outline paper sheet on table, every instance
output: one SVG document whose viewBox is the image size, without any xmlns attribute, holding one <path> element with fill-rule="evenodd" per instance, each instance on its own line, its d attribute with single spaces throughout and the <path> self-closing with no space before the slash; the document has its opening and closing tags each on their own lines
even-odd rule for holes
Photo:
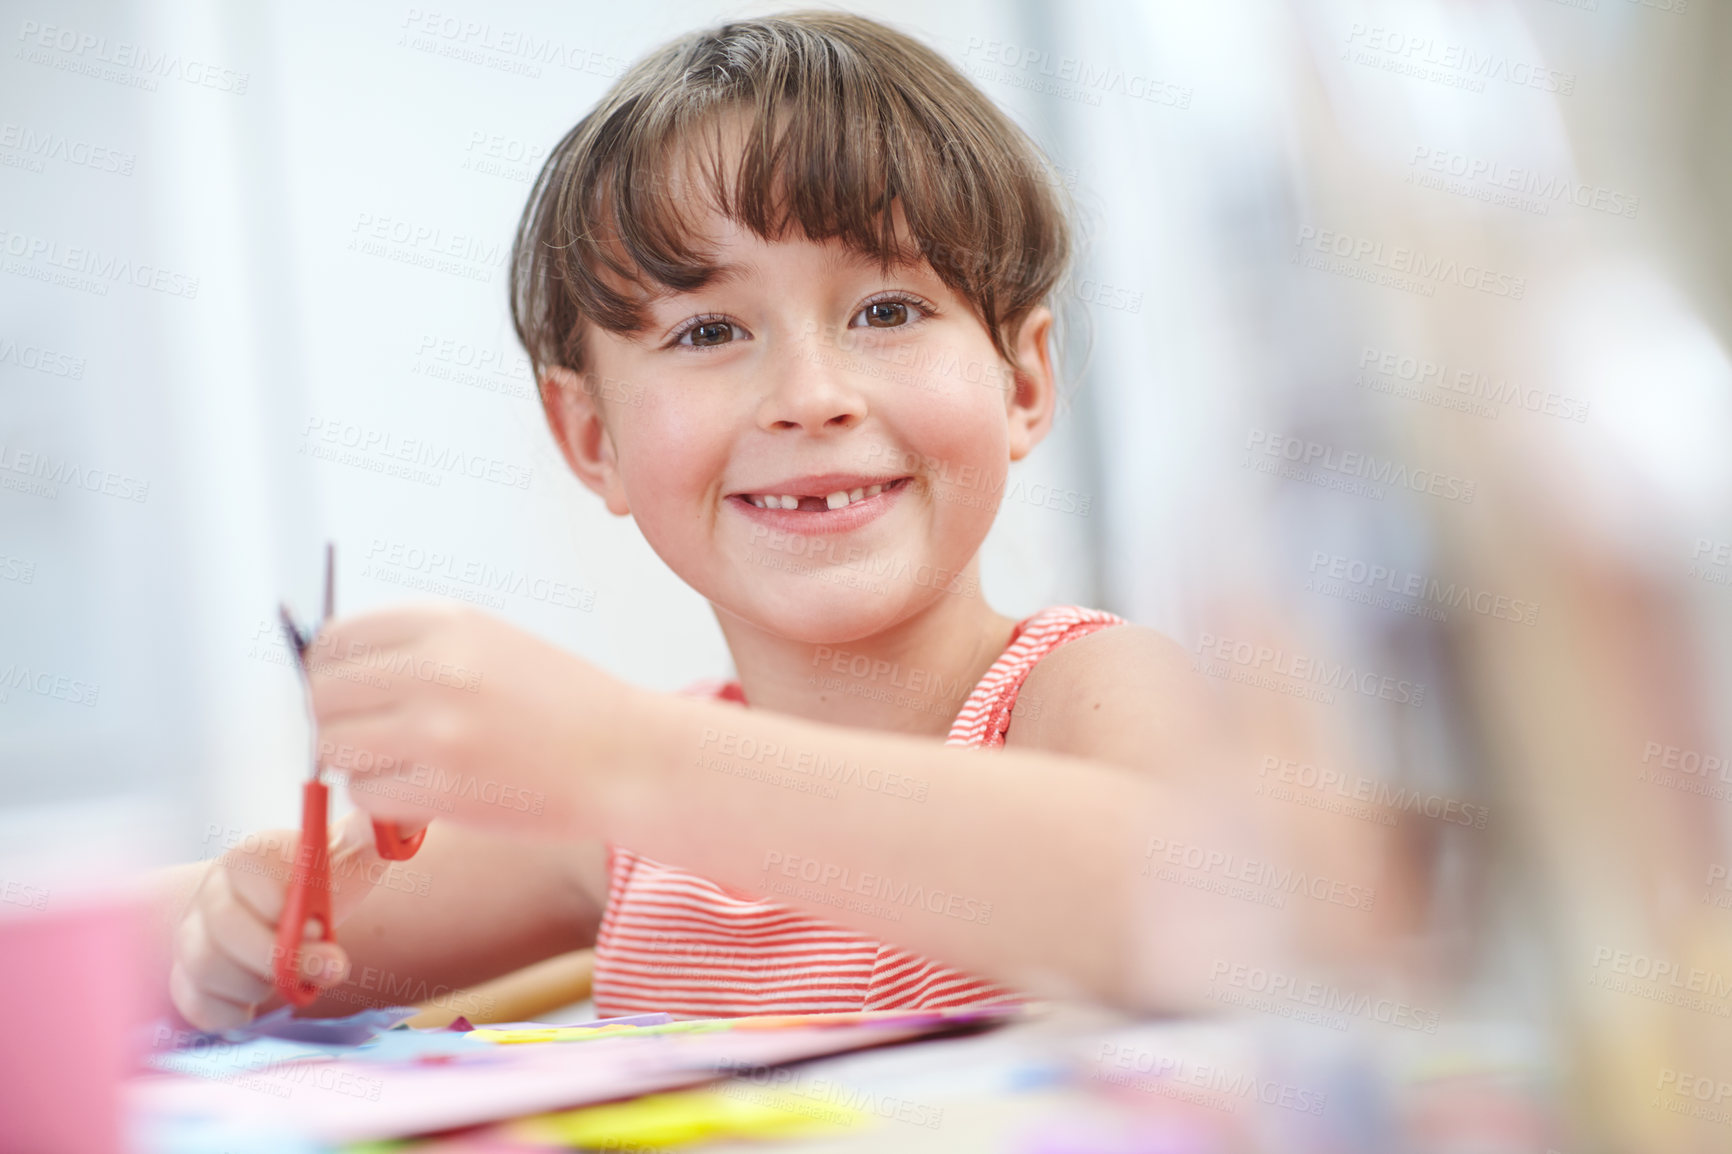
<svg viewBox="0 0 1732 1154">
<path fill-rule="evenodd" d="M 643 1031 L 596 1038 L 583 1044 L 494 1045 L 460 1033 L 429 1040 L 423 1032 L 393 1031 L 341 1059 L 308 1059 L 219 1079 L 153 1075 L 135 1079 L 128 1088 L 130 1109 L 140 1120 L 201 1119 L 291 1133 L 331 1142 L 410 1136 L 695 1085 L 743 1070 L 906 1040 L 959 1024 L 984 1024 L 1005 1020 L 1019 1012 L 1011 1009 L 952 1014 L 891 1015 L 839 1025 L 799 1025 L 666 1034 Z M 421 1033 L 421 1041 L 397 1037 Z"/>
</svg>

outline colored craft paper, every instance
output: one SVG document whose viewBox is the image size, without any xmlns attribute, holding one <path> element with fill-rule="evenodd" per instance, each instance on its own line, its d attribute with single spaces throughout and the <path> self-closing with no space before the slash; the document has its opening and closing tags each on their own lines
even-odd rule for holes
<svg viewBox="0 0 1732 1154">
<path fill-rule="evenodd" d="M 956 1015 L 894 1014 L 840 1024 L 657 1033 L 665 1024 L 595 1034 L 585 1045 L 497 1045 L 445 1030 L 392 1029 L 339 1057 L 289 1061 L 243 1077 L 148 1076 L 134 1079 L 128 1088 L 133 1114 L 143 1120 L 201 1118 L 233 1127 L 253 1125 L 267 1132 L 298 1133 L 332 1143 L 413 1136 L 698 1085 L 739 1071 L 898 1042 L 956 1027 Z M 283 1045 L 282 1040 L 255 1039 L 250 1045 Z M 990 1013 L 971 1021 L 994 1020 Z"/>
<path fill-rule="evenodd" d="M 147 1066 L 161 1072 L 204 1078 L 243 1078 L 277 1069 L 287 1064 L 311 1060 L 325 1060 L 343 1053 L 346 1048 L 323 1046 L 272 1038 L 260 1038 L 237 1042 L 226 1042 L 212 1036 L 213 1040 L 203 1045 L 189 1045 L 148 1055 L 144 1061 Z"/>
<path fill-rule="evenodd" d="M 552 1024 L 528 1022 L 494 1023 L 470 1029 L 477 1041 L 508 1043 L 579 1040 L 627 1032 L 635 1028 L 691 1024 L 676 1021 L 671 1015 L 664 1013 L 650 1013 L 563 1024 Z"/>
<path fill-rule="evenodd" d="M 821 1105 L 776 1089 L 745 1085 L 733 1090 L 710 1089 L 649 1095 L 627 1102 L 590 1107 L 523 1120 L 509 1127 L 506 1133 L 532 1141 L 614 1149 L 658 1149 L 711 1139 L 785 1137 L 841 1133 L 866 1123 L 866 1115 L 838 1104 Z"/>
<path fill-rule="evenodd" d="M 358 1045 L 420 1012 L 417 1008 L 401 1006 L 368 1009 L 345 1017 L 323 1019 L 294 1017 L 292 1007 L 285 1006 L 256 1020 L 248 1026 L 224 1035 L 227 1040 L 242 1040 L 253 1037 L 272 1037 L 286 1040 L 328 1045 Z"/>
<path fill-rule="evenodd" d="M 158 1071 L 202 1078 L 240 1080 L 257 1087 L 272 1085 L 261 1080 L 274 1076 L 290 1079 L 301 1075 L 283 1070 L 292 1064 L 341 1056 L 382 1036 L 415 1010 L 406 1006 L 376 1009 L 334 1019 L 298 1019 L 290 1016 L 290 1008 L 286 1007 L 239 1028 L 222 1032 L 174 1031 L 164 1021 L 148 1032 L 149 1040 L 160 1048 L 144 1057 L 144 1064 Z"/>
<path fill-rule="evenodd" d="M 219 1032 L 174 1029 L 167 1021 L 161 1021 L 147 1031 L 151 1042 L 172 1041 L 173 1047 L 202 1049 L 219 1044 L 238 1044 L 261 1038 L 274 1038 L 317 1045 L 354 1046 L 367 1041 L 419 1012 L 416 1008 L 399 1006 L 367 1009 L 348 1016 L 333 1018 L 298 1018 L 293 1016 L 293 1007 L 284 1006 L 241 1027 Z"/>
</svg>

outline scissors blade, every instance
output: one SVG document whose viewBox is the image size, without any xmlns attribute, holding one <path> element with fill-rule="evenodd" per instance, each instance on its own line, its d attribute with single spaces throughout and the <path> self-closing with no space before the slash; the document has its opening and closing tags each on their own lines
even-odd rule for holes
<svg viewBox="0 0 1732 1154">
<path fill-rule="evenodd" d="M 304 670 L 306 662 L 306 652 L 310 645 L 310 639 L 305 636 L 295 621 L 286 604 L 279 603 L 279 616 L 286 638 L 296 655 L 298 662 Z"/>
</svg>

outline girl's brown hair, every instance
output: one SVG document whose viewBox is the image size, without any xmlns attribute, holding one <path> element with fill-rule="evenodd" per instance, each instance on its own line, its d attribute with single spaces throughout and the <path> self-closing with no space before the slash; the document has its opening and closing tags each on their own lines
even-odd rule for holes
<svg viewBox="0 0 1732 1154">
<path fill-rule="evenodd" d="M 1069 257 L 1069 231 L 1050 168 L 1030 139 L 948 61 L 910 37 L 863 17 L 835 12 L 797 12 L 729 23 L 677 39 L 633 66 L 552 151 L 531 192 L 513 246 L 510 287 L 512 320 L 540 378 L 551 365 L 582 371 L 585 322 L 616 333 L 637 333 L 645 324 L 640 302 L 647 293 L 699 289 L 717 272 L 692 217 L 707 205 L 768 241 L 794 228 L 816 243 L 836 238 L 885 267 L 924 258 L 951 289 L 972 304 L 1006 361 L 1019 324 L 1054 290 Z M 899 235 L 893 210 L 899 210 L 907 232 Z"/>
</svg>

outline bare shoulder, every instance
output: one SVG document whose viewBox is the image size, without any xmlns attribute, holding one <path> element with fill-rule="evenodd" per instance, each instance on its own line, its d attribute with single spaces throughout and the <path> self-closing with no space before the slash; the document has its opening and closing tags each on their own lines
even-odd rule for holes
<svg viewBox="0 0 1732 1154">
<path fill-rule="evenodd" d="M 1022 687 L 1005 741 L 1008 747 L 1036 748 L 1104 760 L 1140 769 L 1157 769 L 1190 742 L 1198 739 L 1213 725 L 1215 702 L 1192 669 L 1187 653 L 1177 642 L 1155 630 L 1134 624 L 1105 628 L 1057 648 L 1035 665 Z"/>
</svg>

